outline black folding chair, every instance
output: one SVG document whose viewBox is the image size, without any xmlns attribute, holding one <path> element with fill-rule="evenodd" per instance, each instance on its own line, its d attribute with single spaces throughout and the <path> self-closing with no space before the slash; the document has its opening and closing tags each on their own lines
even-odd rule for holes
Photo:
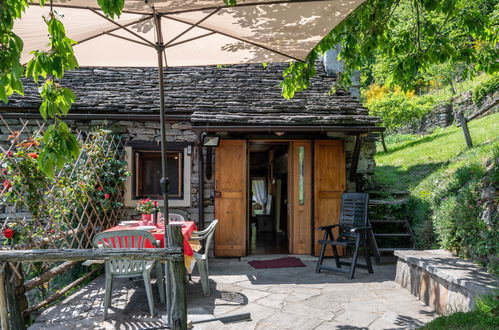
<svg viewBox="0 0 499 330">
<path fill-rule="evenodd" d="M 349 274 L 349 278 L 353 279 L 356 267 L 367 269 L 369 273 L 374 273 L 369 255 L 367 234 L 372 228 L 367 226 L 368 224 L 367 220 L 368 194 L 364 193 L 343 193 L 341 201 L 341 206 L 339 224 L 319 227 L 318 229 L 324 231 L 323 239 L 318 241 L 321 245 L 319 258 L 316 269 L 317 274 L 322 270 L 338 271 Z M 337 246 L 342 246 L 347 247 L 354 244 L 355 248 L 351 262 L 341 261 L 338 253 Z M 336 267 L 323 265 L 325 250 L 329 244 L 332 248 Z M 361 244 L 363 247 L 366 264 L 357 264 L 358 254 Z M 339 227 L 339 232 L 335 240 L 333 233 L 333 228 Z M 351 269 L 341 268 L 342 265 L 349 265 Z"/>
</svg>

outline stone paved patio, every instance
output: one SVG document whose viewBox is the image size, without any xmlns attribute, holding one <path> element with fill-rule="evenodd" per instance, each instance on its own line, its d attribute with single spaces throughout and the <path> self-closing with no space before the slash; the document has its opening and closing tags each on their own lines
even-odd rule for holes
<svg viewBox="0 0 499 330">
<path fill-rule="evenodd" d="M 257 270 L 248 265 L 248 258 L 236 259 L 216 259 L 210 262 L 212 297 L 204 297 L 197 276 L 193 276 L 194 283 L 188 283 L 188 305 L 189 319 L 194 321 L 194 329 L 406 329 L 420 326 L 436 317 L 429 308 L 421 304 L 417 299 L 393 281 L 395 274 L 395 265 L 375 265 L 374 274 L 368 274 L 366 270 L 358 269 L 355 280 L 348 280 L 344 274 L 328 272 L 319 274 L 315 273 L 315 257 L 301 257 L 307 267 Z M 163 326 L 162 319 L 150 317 L 144 288 L 140 281 L 116 280 L 114 285 L 112 306 L 107 321 L 102 321 L 104 287 L 104 280 L 102 276 L 67 299 L 60 304 L 45 311 L 30 329 L 149 329 Z M 228 324 L 216 321 L 205 323 L 195 323 L 204 320 L 250 312 L 252 321 Z M 164 307 L 158 302 L 156 306 L 160 313 L 164 313 Z M 157 288 L 153 287 L 155 295 L 157 300 Z M 265 256 L 266 260 L 276 256 Z M 251 257 L 257 259 L 263 257 Z"/>
</svg>

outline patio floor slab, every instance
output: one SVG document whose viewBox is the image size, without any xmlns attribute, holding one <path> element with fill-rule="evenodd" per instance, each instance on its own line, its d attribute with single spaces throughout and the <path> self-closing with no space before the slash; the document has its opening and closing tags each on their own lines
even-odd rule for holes
<svg viewBox="0 0 499 330">
<path fill-rule="evenodd" d="M 401 329 L 416 328 L 438 316 L 395 282 L 395 265 L 374 265 L 374 274 L 368 274 L 366 270 L 358 269 L 354 280 L 349 280 L 344 274 L 329 272 L 315 273 L 315 257 L 300 257 L 307 267 L 257 270 L 248 265 L 247 260 L 278 257 L 282 256 L 267 256 L 237 259 L 210 259 L 210 278 L 212 295 L 204 298 L 198 276 L 193 276 L 194 283 L 188 283 L 188 319 L 194 322 L 194 329 Z M 114 283 L 112 306 L 109 311 L 108 320 L 102 321 L 103 309 L 104 280 L 101 276 L 57 305 L 44 311 L 29 329 L 152 329 L 164 326 L 160 317 L 153 317 L 149 315 L 144 287 L 140 280 L 117 279 Z M 217 321 L 196 323 L 236 314 L 251 313 L 251 321 L 227 324 Z M 166 309 L 159 302 L 157 287 L 153 287 L 157 311 L 161 316 Z"/>
</svg>

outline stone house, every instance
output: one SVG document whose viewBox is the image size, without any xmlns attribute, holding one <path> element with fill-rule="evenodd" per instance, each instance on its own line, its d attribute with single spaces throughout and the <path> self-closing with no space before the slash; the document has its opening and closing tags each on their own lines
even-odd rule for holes
<svg viewBox="0 0 499 330">
<path fill-rule="evenodd" d="M 369 185 L 374 168 L 375 133 L 381 130 L 378 119 L 370 116 L 355 96 L 341 89 L 334 94 L 328 93 L 334 79 L 319 68 L 310 88 L 289 100 L 282 99 L 279 83 L 286 64 L 271 64 L 266 67 L 259 64 L 216 67 L 167 68 L 165 72 L 169 177 L 171 182 L 169 203 L 171 212 L 181 214 L 198 223 L 198 227 L 203 228 L 215 218 L 219 219 L 214 248 L 216 256 L 241 256 L 257 253 L 282 253 L 311 254 L 317 251 L 317 226 L 337 222 L 341 193 L 345 191 L 362 191 Z M 160 194 L 159 182 L 160 174 L 160 138 L 157 70 L 141 68 L 86 68 L 66 73 L 64 84 L 75 91 L 78 101 L 67 117 L 67 123 L 78 130 L 88 130 L 96 126 L 104 126 L 121 134 L 126 143 L 127 162 L 132 175 L 126 185 L 125 202 L 130 217 L 137 215 L 134 208 L 138 200 L 145 197 L 158 198 Z M 0 115 L 14 127 L 20 124 L 20 119 L 39 119 L 38 108 L 40 100 L 34 85 L 27 83 L 25 96 L 12 98 L 8 105 L 0 105 Z M 0 143 L 6 143 L 7 132 L 1 127 Z"/>
</svg>

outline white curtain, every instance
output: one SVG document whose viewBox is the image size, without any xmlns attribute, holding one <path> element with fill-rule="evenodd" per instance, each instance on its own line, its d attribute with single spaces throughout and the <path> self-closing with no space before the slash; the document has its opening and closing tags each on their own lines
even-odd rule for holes
<svg viewBox="0 0 499 330">
<path fill-rule="evenodd" d="M 254 198 L 257 203 L 262 205 L 263 209 L 265 209 L 265 205 L 267 201 L 267 197 L 266 182 L 263 180 L 254 180 L 253 183 Z"/>
</svg>

